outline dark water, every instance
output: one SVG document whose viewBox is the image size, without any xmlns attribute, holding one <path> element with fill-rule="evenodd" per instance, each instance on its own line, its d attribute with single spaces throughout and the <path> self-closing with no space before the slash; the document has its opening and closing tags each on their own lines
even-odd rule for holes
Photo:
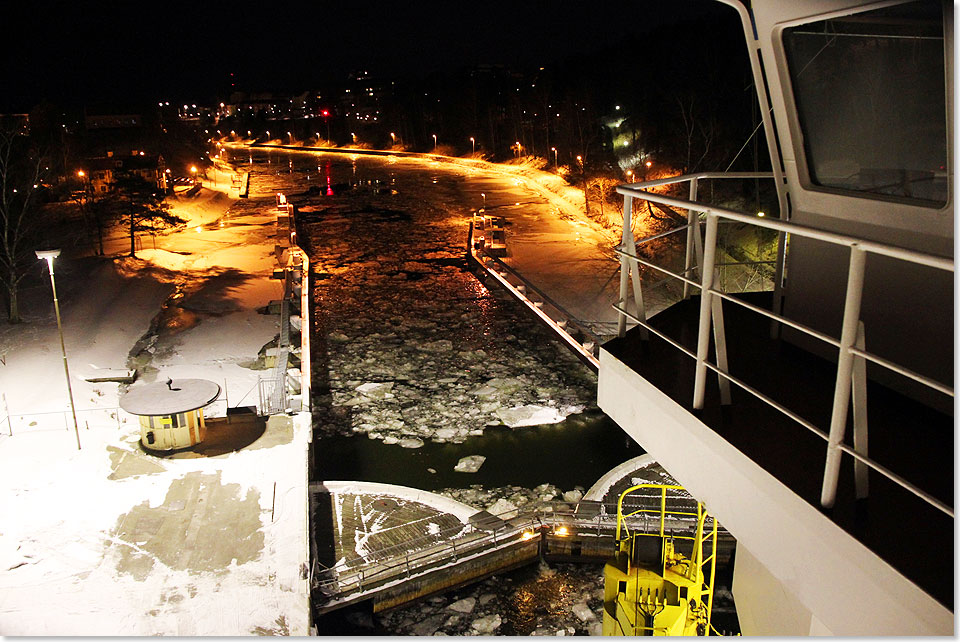
<svg viewBox="0 0 960 642">
<path fill-rule="evenodd" d="M 405 449 L 361 436 L 324 436 L 315 450 L 318 469 L 324 471 L 324 479 L 372 481 L 411 486 L 427 490 L 462 487 L 472 484 L 496 487 L 513 485 L 532 488 L 546 482 L 567 490 L 579 485 L 586 488 L 619 463 L 644 452 L 636 443 L 628 439 L 615 423 L 601 412 L 590 412 L 572 416 L 558 424 L 520 428 L 488 427 L 482 436 L 471 437 L 461 444 L 428 442 L 420 449 Z M 453 470 L 458 460 L 465 455 L 484 455 L 487 459 L 477 473 L 461 473 Z"/>
</svg>

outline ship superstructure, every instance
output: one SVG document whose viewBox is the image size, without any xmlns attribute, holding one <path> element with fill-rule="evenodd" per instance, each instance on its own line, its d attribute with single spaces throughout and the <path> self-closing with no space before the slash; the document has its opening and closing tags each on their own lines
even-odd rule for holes
<svg viewBox="0 0 960 642">
<path fill-rule="evenodd" d="M 944 2 L 756 1 L 747 6 L 725 0 L 741 17 L 773 169 L 762 177 L 775 183 L 780 212 L 743 212 L 703 202 L 698 196 L 710 181 L 755 178 L 754 174 L 705 173 L 620 186 L 624 209 L 619 310 L 621 335 L 601 348 L 598 405 L 712 512 L 738 540 L 733 589 L 743 634 L 778 635 L 953 634 L 953 364 L 953 7 Z M 631 231 L 631 217 L 643 201 L 688 211 L 684 269 L 671 270 L 643 259 Z M 723 230 L 751 228 L 776 239 L 777 253 L 772 292 L 739 293 L 724 287 L 718 276 L 732 260 Z M 685 299 L 649 319 L 643 303 L 644 287 L 665 274 L 684 283 Z M 672 183 L 690 191 L 682 197 L 652 190 Z"/>
</svg>

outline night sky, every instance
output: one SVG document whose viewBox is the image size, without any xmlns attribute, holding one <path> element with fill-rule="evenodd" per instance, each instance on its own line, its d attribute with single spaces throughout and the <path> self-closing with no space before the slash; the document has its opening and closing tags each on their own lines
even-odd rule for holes
<svg viewBox="0 0 960 642">
<path fill-rule="evenodd" d="M 59 105 L 124 106 L 159 100 L 205 102 L 228 97 L 232 71 L 236 90 L 302 91 L 345 78 L 351 70 L 367 70 L 378 77 L 403 79 L 480 63 L 503 63 L 520 68 L 546 65 L 622 42 L 624 38 L 687 19 L 734 15 L 732 9 L 704 0 L 661 1 L 445 2 L 315 2 L 300 4 L 269 2 L 208 3 L 199 0 L 193 3 L 159 2 L 28 2 L 6 4 L 0 34 L 0 112 L 25 111 L 44 99 Z M 660 52 L 624 51 L 640 60 L 665 54 Z"/>
</svg>

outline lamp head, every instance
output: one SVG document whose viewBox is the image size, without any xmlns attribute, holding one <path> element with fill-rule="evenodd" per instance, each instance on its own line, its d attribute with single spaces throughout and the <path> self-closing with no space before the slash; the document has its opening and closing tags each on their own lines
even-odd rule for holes
<svg viewBox="0 0 960 642">
<path fill-rule="evenodd" d="M 37 250 L 35 253 L 38 259 L 45 259 L 48 263 L 52 265 L 53 259 L 59 256 L 61 250 L 57 249 L 52 249 L 50 250 Z"/>
</svg>

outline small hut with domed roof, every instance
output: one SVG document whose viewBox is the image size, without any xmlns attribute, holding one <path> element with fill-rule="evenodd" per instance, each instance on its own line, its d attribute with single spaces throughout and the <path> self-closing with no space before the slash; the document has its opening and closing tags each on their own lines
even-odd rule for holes
<svg viewBox="0 0 960 642">
<path fill-rule="evenodd" d="M 167 379 L 161 382 L 132 386 L 119 400 L 120 408 L 139 417 L 141 429 L 141 444 L 149 450 L 167 451 L 191 447 L 204 440 L 206 432 L 203 408 L 216 400 L 220 393 L 220 386 L 212 381 L 197 379 Z"/>
</svg>

